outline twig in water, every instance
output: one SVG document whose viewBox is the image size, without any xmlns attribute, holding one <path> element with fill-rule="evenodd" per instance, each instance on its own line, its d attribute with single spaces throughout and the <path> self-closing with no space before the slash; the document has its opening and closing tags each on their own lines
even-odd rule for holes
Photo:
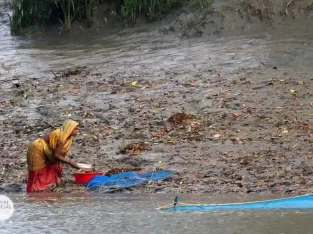
<svg viewBox="0 0 313 234">
<path fill-rule="evenodd" d="M 50 71 L 55 77 L 55 78 L 59 77 L 52 71 Z"/>
<path fill-rule="evenodd" d="M 290 0 L 286 6 L 286 14 L 288 17 L 288 8 L 294 1 L 295 0 Z"/>
</svg>

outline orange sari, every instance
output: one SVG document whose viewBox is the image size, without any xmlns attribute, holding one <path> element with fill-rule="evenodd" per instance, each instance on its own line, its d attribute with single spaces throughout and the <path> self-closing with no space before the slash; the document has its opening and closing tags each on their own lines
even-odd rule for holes
<svg viewBox="0 0 313 234">
<path fill-rule="evenodd" d="M 27 193 L 30 193 L 38 191 L 43 191 L 48 189 L 53 185 L 57 183 L 57 179 L 61 177 L 62 176 L 63 168 L 59 163 L 54 163 L 56 164 L 49 164 L 45 166 L 42 170 L 36 172 L 30 171 L 29 170 L 28 176 L 28 180 L 26 190 Z"/>
<path fill-rule="evenodd" d="M 62 176 L 63 168 L 61 164 L 55 160 L 54 156 L 54 152 L 59 141 L 66 142 L 64 146 L 62 151 L 62 155 L 66 156 L 67 155 L 72 143 L 72 137 L 70 137 L 73 130 L 77 127 L 78 123 L 74 121 L 70 120 L 65 123 L 64 126 L 52 132 L 49 136 L 49 142 L 47 142 L 41 138 L 35 140 L 29 147 L 27 153 L 28 177 L 26 192 L 29 193 L 37 191 L 42 191 L 47 189 L 51 186 L 57 183 L 57 179 Z"/>
</svg>

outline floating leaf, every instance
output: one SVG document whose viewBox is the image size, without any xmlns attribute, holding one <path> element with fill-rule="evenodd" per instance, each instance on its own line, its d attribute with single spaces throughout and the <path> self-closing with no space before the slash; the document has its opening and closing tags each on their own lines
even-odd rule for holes
<svg viewBox="0 0 313 234">
<path fill-rule="evenodd" d="M 168 140 L 167 143 L 170 144 L 175 144 L 175 141 L 173 140 Z"/>
<path fill-rule="evenodd" d="M 199 125 L 198 126 L 202 124 L 199 122 L 193 122 L 192 121 L 191 126 Z"/>
<path fill-rule="evenodd" d="M 187 131 L 189 132 L 193 131 L 192 130 L 191 126 L 188 126 Z"/>
<path fill-rule="evenodd" d="M 215 134 L 213 137 L 216 139 L 220 138 L 222 136 L 219 134 Z"/>
<path fill-rule="evenodd" d="M 286 129 L 282 131 L 282 134 L 284 134 L 288 133 L 288 129 L 287 131 Z"/>
<path fill-rule="evenodd" d="M 71 93 L 77 93 L 81 90 L 79 89 L 69 89 L 68 92 Z"/>
<path fill-rule="evenodd" d="M 136 86 L 138 82 L 139 81 L 134 81 L 130 84 L 133 86 Z"/>
<path fill-rule="evenodd" d="M 290 92 L 292 93 L 296 93 L 297 91 L 293 89 L 291 89 Z"/>
</svg>

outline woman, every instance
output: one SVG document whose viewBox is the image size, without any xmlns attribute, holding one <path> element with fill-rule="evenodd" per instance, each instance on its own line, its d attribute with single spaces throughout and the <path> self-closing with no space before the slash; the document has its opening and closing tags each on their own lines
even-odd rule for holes
<svg viewBox="0 0 313 234">
<path fill-rule="evenodd" d="M 54 185 L 60 185 L 62 182 L 61 178 L 63 169 L 60 162 L 65 163 L 69 165 L 74 168 L 79 169 L 75 163 L 70 161 L 65 158 L 69 151 L 72 143 L 72 139 L 78 132 L 78 123 L 74 121 L 70 120 L 64 124 L 64 126 L 41 138 L 36 139 L 30 146 L 27 151 L 28 179 L 26 191 L 29 193 L 38 191 L 42 191 L 47 189 Z"/>
</svg>

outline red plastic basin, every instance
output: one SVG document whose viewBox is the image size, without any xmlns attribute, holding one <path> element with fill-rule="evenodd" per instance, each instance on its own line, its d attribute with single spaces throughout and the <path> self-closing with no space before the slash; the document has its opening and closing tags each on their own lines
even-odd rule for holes
<svg viewBox="0 0 313 234">
<path fill-rule="evenodd" d="M 74 178 L 76 183 L 82 184 L 86 184 L 87 183 L 96 175 L 103 175 L 103 172 L 81 172 L 77 173 L 74 173 Z"/>
</svg>

